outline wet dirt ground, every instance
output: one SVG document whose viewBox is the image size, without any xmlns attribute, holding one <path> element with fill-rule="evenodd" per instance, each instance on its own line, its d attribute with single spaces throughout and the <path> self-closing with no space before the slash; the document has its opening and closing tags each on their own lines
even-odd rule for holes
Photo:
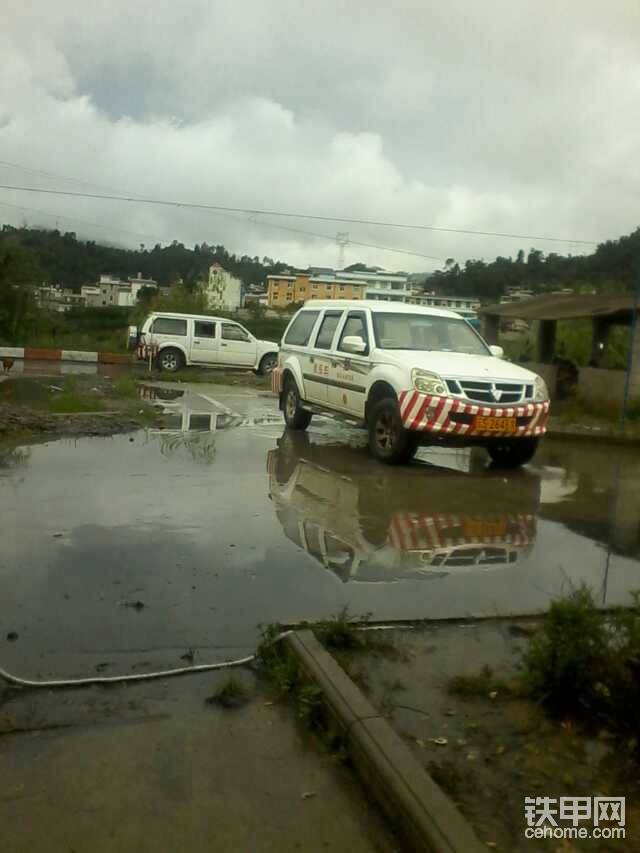
<svg viewBox="0 0 640 853">
<path fill-rule="evenodd" d="M 229 676 L 220 672 L 125 687 L 22 693 L 0 706 L 0 848 L 7 853 L 204 853 L 280 853 L 343 851 L 358 853 L 392 853 L 401 849 L 348 770 L 301 729 L 291 709 L 276 702 L 266 686 L 248 669 L 234 670 L 234 677 L 247 692 L 242 706 L 229 710 L 206 701 Z"/>
<path fill-rule="evenodd" d="M 530 466 L 519 472 L 492 471 L 483 452 L 422 450 L 411 466 L 389 469 L 368 458 L 363 431 L 316 416 L 305 435 L 286 434 L 272 394 L 250 387 L 199 384 L 145 386 L 140 397 L 163 408 L 162 426 L 113 436 L 61 439 L 0 450 L 0 665 L 21 676 L 37 678 L 124 674 L 184 665 L 186 655 L 198 663 L 235 659 L 255 650 L 261 624 L 319 619 L 343 609 L 381 621 L 439 619 L 477 614 L 533 613 L 544 609 L 551 598 L 585 580 L 605 605 L 621 602 L 639 585 L 639 454 L 619 447 L 548 440 Z M 0 772 L 8 781 L 0 802 L 0 818 L 12 851 L 85 849 L 99 824 L 95 850 L 216 849 L 339 849 L 345 838 L 352 849 L 394 849 L 358 791 L 301 736 L 291 717 L 262 715 L 270 706 L 257 688 L 250 703 L 231 718 L 203 703 L 215 675 L 136 686 L 0 696 Z M 298 812 L 312 803 L 314 818 L 300 824 Z M 306 790 L 324 792 L 324 798 L 299 799 Z"/>
<path fill-rule="evenodd" d="M 524 853 L 553 850 L 572 851 L 640 851 L 640 785 L 636 764 L 627 747 L 604 730 L 588 732 L 569 719 L 553 719 L 532 701 L 509 692 L 528 641 L 539 620 L 489 620 L 475 623 L 443 623 L 384 631 L 384 640 L 391 647 L 381 654 L 366 650 L 341 655 L 341 661 L 436 782 L 448 793 L 471 823 L 481 841 L 504 853 Z M 526 839 L 525 797 L 626 797 L 626 838 L 561 841 Z M 477 677 L 485 666 L 490 667 L 493 686 L 458 693 L 448 688 L 455 676 Z M 587 820 L 579 825 L 591 829 L 594 825 Z M 558 826 L 572 826 L 559 820 Z"/>
<path fill-rule="evenodd" d="M 370 613 L 376 621 L 540 612 L 552 597 L 585 580 L 605 605 L 622 602 L 640 583 L 638 538 L 640 454 L 618 447 L 548 440 L 528 468 L 517 472 L 492 471 L 483 452 L 422 450 L 413 465 L 395 469 L 369 459 L 363 431 L 316 416 L 306 434 L 286 435 L 274 398 L 268 391 L 200 385 L 146 388 L 143 396 L 165 406 L 164 427 L 103 438 L 65 439 L 14 449 L 0 456 L 0 510 L 4 528 L 0 563 L 0 639 L 3 665 L 23 675 L 83 675 L 100 667 L 106 674 L 174 664 L 191 647 L 198 663 L 239 657 L 255 649 L 260 624 L 325 618 L 347 605 L 352 614 Z"/>
</svg>

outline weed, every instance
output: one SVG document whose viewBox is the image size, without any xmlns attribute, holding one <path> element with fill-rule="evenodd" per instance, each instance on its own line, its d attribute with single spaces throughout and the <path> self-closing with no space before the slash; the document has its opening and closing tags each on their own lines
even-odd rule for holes
<svg viewBox="0 0 640 853">
<path fill-rule="evenodd" d="M 123 376 L 114 381 L 113 388 L 116 394 L 121 397 L 137 398 L 138 394 L 138 387 L 136 382 L 129 376 Z"/>
<path fill-rule="evenodd" d="M 496 677 L 491 667 L 485 665 L 479 673 L 471 675 L 456 675 L 450 679 L 447 686 L 449 692 L 462 698 L 487 697 L 493 693 L 505 695 L 509 695 L 514 692 L 514 688 L 501 679 Z"/>
<path fill-rule="evenodd" d="M 355 620 L 348 615 L 348 606 L 344 606 L 335 617 L 318 622 L 313 626 L 314 632 L 321 643 L 328 649 L 340 651 L 362 649 L 366 643 L 359 628 L 362 621 L 368 621 L 368 616 L 361 620 Z"/>
<path fill-rule="evenodd" d="M 540 631 L 534 635 L 523 658 L 523 680 L 531 695 L 540 700 L 555 715 L 572 715 L 589 723 L 604 724 L 621 732 L 637 734 L 636 710 L 640 699 L 640 592 L 633 593 L 631 607 L 619 608 L 608 614 L 597 609 L 590 589 L 583 585 L 569 595 L 553 603 L 545 617 Z"/>
<path fill-rule="evenodd" d="M 217 704 L 226 709 L 237 708 L 249 701 L 247 691 L 243 684 L 233 677 L 226 679 L 206 701 L 210 704 Z"/>
</svg>

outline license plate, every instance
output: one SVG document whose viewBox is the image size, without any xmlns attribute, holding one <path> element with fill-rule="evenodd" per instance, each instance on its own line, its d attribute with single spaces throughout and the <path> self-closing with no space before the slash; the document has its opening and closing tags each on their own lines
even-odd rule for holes
<svg viewBox="0 0 640 853">
<path fill-rule="evenodd" d="M 515 433 L 517 429 L 516 418 L 512 417 L 508 417 L 476 416 L 474 423 L 474 430 L 481 432 Z"/>
<path fill-rule="evenodd" d="M 463 524 L 464 534 L 466 539 L 481 539 L 497 537 L 502 539 L 506 536 L 507 530 L 507 524 L 506 519 L 487 520 L 472 518 L 466 518 Z"/>
</svg>

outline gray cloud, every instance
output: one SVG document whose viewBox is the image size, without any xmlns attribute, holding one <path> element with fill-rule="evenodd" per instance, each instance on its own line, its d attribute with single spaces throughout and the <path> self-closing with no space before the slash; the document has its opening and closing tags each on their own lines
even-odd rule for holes
<svg viewBox="0 0 640 853">
<path fill-rule="evenodd" d="M 640 18 L 633 0 L 608 7 L 599 2 L 536 3 L 406 2 L 398 9 L 362 3 L 223 2 L 108 2 L 91 8 L 74 0 L 53 4 L 29 3 L 9 9 L 0 39 L 4 67 L 0 85 L 0 158 L 132 193 L 203 202 L 600 240 L 632 230 L 637 224 L 638 171 L 634 163 L 640 146 Z M 336 262 L 335 244 L 269 227 L 264 221 L 122 204 L 32 196 L 1 191 L 0 200 L 49 212 L 51 216 L 0 208 L 2 220 L 52 223 L 54 214 L 105 224 L 104 230 L 77 223 L 78 233 L 136 244 L 143 239 L 222 242 L 234 251 L 282 257 L 296 264 Z M 521 241 L 293 221 L 289 226 L 329 234 L 348 229 L 352 239 L 457 259 L 515 253 Z M 346 256 L 394 267 L 425 270 L 434 264 L 417 258 L 351 247 Z M 80 188 L 76 185 L 0 167 L 0 182 Z M 576 251 L 576 246 L 539 245 L 547 250 Z"/>
</svg>

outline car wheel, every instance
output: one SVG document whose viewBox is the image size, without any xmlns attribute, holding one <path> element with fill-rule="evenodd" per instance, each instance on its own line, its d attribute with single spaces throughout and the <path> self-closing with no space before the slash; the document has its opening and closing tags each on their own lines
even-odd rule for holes
<svg viewBox="0 0 640 853">
<path fill-rule="evenodd" d="M 258 373 L 262 375 L 268 375 L 274 370 L 278 362 L 278 355 L 275 353 L 267 353 L 261 360 L 258 369 Z"/>
<path fill-rule="evenodd" d="M 160 353 L 158 357 L 158 365 L 162 371 L 171 372 L 175 372 L 181 369 L 184 365 L 184 357 L 180 350 L 173 348 L 165 348 Z"/>
<path fill-rule="evenodd" d="M 289 429 L 296 430 L 303 430 L 307 428 L 311 420 L 312 415 L 301 407 L 301 403 L 299 394 L 296 383 L 293 379 L 287 379 L 284 389 L 283 396 L 283 407 L 285 423 Z"/>
<path fill-rule="evenodd" d="M 415 454 L 418 446 L 417 438 L 403 427 L 398 404 L 396 399 L 388 397 L 381 400 L 374 404 L 368 417 L 369 449 L 373 456 L 379 460 L 388 464 L 400 464 L 410 461 Z"/>
<path fill-rule="evenodd" d="M 516 468 L 526 464 L 532 459 L 536 452 L 540 440 L 536 438 L 523 438 L 494 444 L 487 447 L 488 452 L 495 467 L 510 468 Z"/>
</svg>

